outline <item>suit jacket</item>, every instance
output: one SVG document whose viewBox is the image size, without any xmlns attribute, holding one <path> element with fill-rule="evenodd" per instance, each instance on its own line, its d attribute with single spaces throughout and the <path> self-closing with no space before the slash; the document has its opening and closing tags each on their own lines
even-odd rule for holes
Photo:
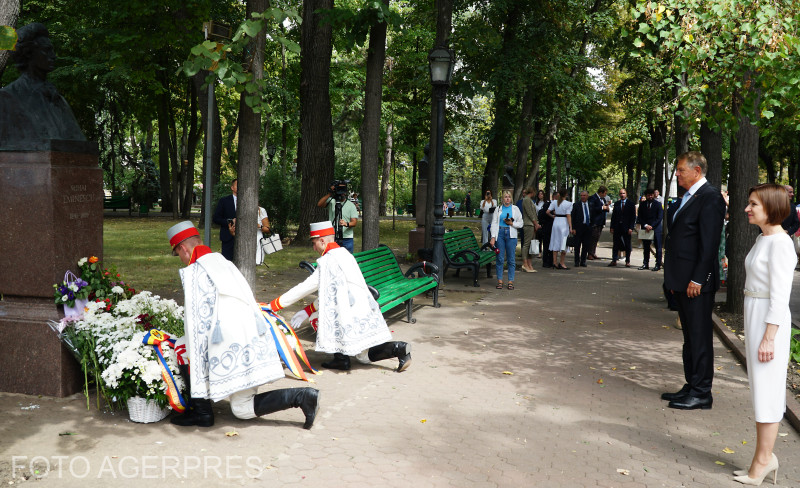
<svg viewBox="0 0 800 488">
<path fill-rule="evenodd" d="M 229 195 L 219 199 L 213 218 L 214 223 L 220 225 L 220 237 L 221 241 L 226 242 L 234 239 L 228 228 L 227 219 L 231 219 L 236 218 L 236 210 L 233 195 Z"/>
<path fill-rule="evenodd" d="M 668 214 L 669 232 L 665 246 L 666 254 L 664 270 L 664 285 L 667 289 L 682 292 L 686 290 L 690 281 L 700 284 L 703 292 L 715 292 L 719 287 L 719 268 L 718 255 L 726 207 L 725 202 L 718 190 L 707 183 L 700 187 L 679 212 L 677 212 L 679 205 L 673 205 L 675 209 L 670 208 Z"/>
<path fill-rule="evenodd" d="M 636 223 L 636 213 L 635 202 L 629 198 L 625 200 L 624 208 L 622 204 L 622 200 L 618 200 L 614 205 L 614 209 L 612 214 L 610 227 L 616 232 L 627 232 L 628 229 L 633 230 Z"/>
<path fill-rule="evenodd" d="M 788 235 L 793 236 L 800 228 L 800 218 L 798 218 L 796 207 L 792 204 L 791 212 L 789 216 L 782 222 L 782 228 L 786 231 Z"/>
<path fill-rule="evenodd" d="M 637 223 L 641 225 L 644 229 L 644 225 L 649 225 L 656 231 L 660 231 L 662 225 L 663 215 L 663 210 L 661 204 L 657 201 L 653 200 L 652 202 L 644 201 L 639 204 Z"/>
<path fill-rule="evenodd" d="M 590 216 L 593 226 L 605 226 L 606 221 L 606 217 L 607 211 L 603 211 L 603 207 L 605 203 L 596 193 L 589 197 L 588 201 L 590 209 Z"/>
<path fill-rule="evenodd" d="M 573 229 L 579 230 L 585 226 L 588 227 L 592 225 L 591 210 L 591 205 L 589 205 L 589 210 L 590 216 L 588 222 L 584 222 L 585 218 L 583 207 L 583 203 L 579 200 L 573 204 L 571 215 Z"/>
</svg>

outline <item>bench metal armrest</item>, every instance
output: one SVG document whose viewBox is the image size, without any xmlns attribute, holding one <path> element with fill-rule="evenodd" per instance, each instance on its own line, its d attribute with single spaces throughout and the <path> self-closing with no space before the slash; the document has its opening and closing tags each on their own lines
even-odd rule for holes
<svg viewBox="0 0 800 488">
<path fill-rule="evenodd" d="M 415 264 L 409 268 L 405 275 L 406 278 L 410 278 L 415 272 L 419 278 L 419 276 L 434 277 L 438 282 L 439 274 L 439 268 L 433 262 L 424 261 L 423 262 Z"/>
<path fill-rule="evenodd" d="M 491 244 L 487 241 L 486 243 L 481 246 L 480 250 L 482 251 L 490 248 L 491 246 Z"/>
<path fill-rule="evenodd" d="M 304 269 L 310 273 L 308 274 L 313 274 L 315 270 L 315 267 L 310 263 L 306 261 L 301 261 L 298 266 L 303 269 Z"/>
<path fill-rule="evenodd" d="M 367 284 L 367 286 L 374 299 L 377 301 L 380 297 L 380 293 L 376 288 L 371 285 Z"/>
</svg>

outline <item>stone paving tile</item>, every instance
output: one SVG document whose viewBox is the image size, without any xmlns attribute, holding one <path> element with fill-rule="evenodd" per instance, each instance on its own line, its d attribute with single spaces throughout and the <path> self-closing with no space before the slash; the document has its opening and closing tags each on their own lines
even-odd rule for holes
<svg viewBox="0 0 800 488">
<path fill-rule="evenodd" d="M 217 424 L 211 429 L 180 429 L 166 422 L 150 425 L 131 424 L 123 415 L 86 411 L 84 398 L 53 399 L 0 394 L 0 409 L 8 421 L 23 426 L 24 435 L 9 437 L 0 423 L 0 482 L 11 482 L 11 456 L 84 456 L 97 468 L 105 457 L 182 456 L 254 459 L 255 469 L 238 469 L 236 478 L 189 469 L 184 477 L 165 476 L 146 481 L 154 486 L 174 486 L 191 483 L 198 486 L 369 487 L 647 487 L 732 487 L 731 472 L 748 465 L 754 448 L 755 432 L 745 371 L 728 349 L 715 339 L 714 409 L 707 411 L 675 412 L 659 399 L 660 392 L 678 389 L 682 383 L 681 332 L 672 327 L 675 314 L 665 310 L 660 288 L 662 274 L 622 268 L 606 268 L 602 260 L 579 270 L 518 273 L 516 291 L 495 290 L 488 279 L 476 291 L 448 273 L 441 309 L 433 309 L 426 300 L 416 300 L 416 325 L 397 320 L 389 325 L 396 338 L 414 343 L 413 365 L 402 375 L 392 372 L 393 361 L 355 366 L 347 373 L 326 372 L 314 378 L 324 397 L 314 429 L 301 430 L 302 414 L 296 409 L 245 422 L 234 419 L 226 402 L 216 403 Z M 775 450 L 781 462 L 779 485 L 800 487 L 800 437 L 785 421 Z M 36 486 L 142 486 L 139 479 L 47 476 Z M 43 422 L 41 410 L 20 410 L 32 402 L 64 413 L 58 421 Z M 263 389 L 303 386 L 299 381 L 287 378 Z M 326 359 L 303 337 L 313 364 Z M 58 437 L 57 432 L 76 431 L 78 436 Z"/>
</svg>

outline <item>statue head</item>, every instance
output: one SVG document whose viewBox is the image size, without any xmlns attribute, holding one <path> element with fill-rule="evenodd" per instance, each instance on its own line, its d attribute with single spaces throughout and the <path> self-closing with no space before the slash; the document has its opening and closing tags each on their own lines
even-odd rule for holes
<svg viewBox="0 0 800 488">
<path fill-rule="evenodd" d="M 42 23 L 31 23 L 17 30 L 18 38 L 16 51 L 12 51 L 13 60 L 20 72 L 25 72 L 38 77 L 44 79 L 49 72 L 53 70 L 56 57 L 54 51 L 47 28 Z"/>
</svg>

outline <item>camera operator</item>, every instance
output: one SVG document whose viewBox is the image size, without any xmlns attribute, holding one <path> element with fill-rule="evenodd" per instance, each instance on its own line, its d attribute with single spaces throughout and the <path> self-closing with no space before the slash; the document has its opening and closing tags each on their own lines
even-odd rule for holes
<svg viewBox="0 0 800 488">
<path fill-rule="evenodd" d="M 358 219 L 358 211 L 356 207 L 348 198 L 347 180 L 336 180 L 330 186 L 329 192 L 318 201 L 317 206 L 323 208 L 327 207 L 329 219 L 334 227 L 335 233 L 335 242 L 340 246 L 345 248 L 352 254 L 354 249 L 353 238 L 353 228 L 357 225 Z"/>
</svg>

